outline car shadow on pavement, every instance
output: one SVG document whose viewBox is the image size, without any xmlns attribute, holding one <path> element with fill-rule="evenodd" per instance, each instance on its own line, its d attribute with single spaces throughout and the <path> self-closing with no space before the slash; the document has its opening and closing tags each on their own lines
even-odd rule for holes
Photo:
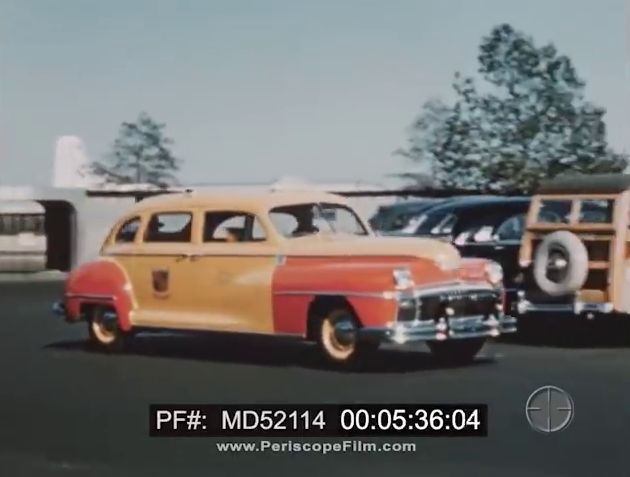
<svg viewBox="0 0 630 477">
<path fill-rule="evenodd" d="M 61 341 L 45 345 L 44 349 L 79 353 L 132 355 L 165 358 L 276 367 L 294 367 L 356 373 L 402 373 L 424 371 L 446 368 L 477 366 L 493 362 L 495 357 L 484 348 L 471 364 L 453 365 L 438 362 L 428 351 L 412 350 L 381 349 L 366 356 L 360 363 L 351 367 L 338 367 L 325 362 L 314 344 L 292 339 L 251 335 L 237 335 L 208 333 L 203 335 L 169 334 L 141 334 L 136 336 L 126 344 L 123 350 L 111 353 L 97 349 L 86 340 Z"/>
<path fill-rule="evenodd" d="M 551 316 L 536 320 L 519 321 L 517 333 L 501 337 L 500 342 L 533 346 L 541 346 L 565 348 L 630 348 L 630 321 L 622 318 L 603 318 L 590 321 L 578 320 L 573 317 Z"/>
</svg>

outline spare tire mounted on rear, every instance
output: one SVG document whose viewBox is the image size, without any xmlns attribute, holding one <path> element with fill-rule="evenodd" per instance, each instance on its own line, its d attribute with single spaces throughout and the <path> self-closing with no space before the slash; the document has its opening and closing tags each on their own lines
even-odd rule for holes
<svg viewBox="0 0 630 477">
<path fill-rule="evenodd" d="M 588 252 L 581 239 L 569 231 L 557 231 L 546 236 L 536 250 L 533 267 L 533 272 L 536 283 L 543 291 L 552 296 L 560 296 L 572 293 L 580 289 L 586 281 L 588 273 Z"/>
</svg>

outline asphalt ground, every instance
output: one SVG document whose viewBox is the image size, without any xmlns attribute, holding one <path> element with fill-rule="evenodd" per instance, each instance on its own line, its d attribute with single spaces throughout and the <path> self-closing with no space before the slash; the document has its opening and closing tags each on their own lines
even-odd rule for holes
<svg viewBox="0 0 630 477">
<path fill-rule="evenodd" d="M 155 476 L 289 475 L 494 476 L 536 476 L 629 475 L 627 461 L 630 432 L 630 343 L 622 331 L 604 332 L 596 339 L 587 333 L 575 343 L 558 338 L 569 327 L 566 322 L 530 332 L 529 339 L 490 344 L 471 366 L 440 367 L 425 350 L 381 350 L 363 369 L 351 372 L 334 370 L 322 365 L 313 346 L 270 338 L 217 335 L 137 337 L 130 349 L 122 354 L 108 354 L 95 351 L 85 344 L 86 326 L 68 324 L 50 314 L 50 305 L 62 290 L 60 282 L 0 283 L 1 337 L 0 358 L 0 476 L 68 475 Z M 214 444 L 229 439 L 201 438 L 148 438 L 148 404 L 158 402 L 196 403 L 207 402 L 238 403 L 451 402 L 480 402 L 489 404 L 489 436 L 485 438 L 371 438 L 364 441 L 415 442 L 418 448 L 413 453 L 282 453 L 278 452 L 220 453 Z M 544 435 L 531 429 L 525 417 L 525 402 L 532 391 L 545 384 L 560 386 L 573 396 L 576 417 L 565 431 Z M 228 441 L 256 441 L 260 439 L 232 439 Z"/>
</svg>

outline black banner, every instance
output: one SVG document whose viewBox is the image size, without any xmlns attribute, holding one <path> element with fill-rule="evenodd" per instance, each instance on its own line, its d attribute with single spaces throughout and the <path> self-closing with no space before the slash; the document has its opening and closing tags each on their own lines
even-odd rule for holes
<svg viewBox="0 0 630 477">
<path fill-rule="evenodd" d="M 151 404 L 149 410 L 150 436 L 172 437 L 181 436 L 214 437 L 298 437 L 405 436 L 487 436 L 488 409 L 486 404 L 408 404 L 243 404 L 233 405 L 211 404 L 190 405 L 170 404 Z"/>
</svg>

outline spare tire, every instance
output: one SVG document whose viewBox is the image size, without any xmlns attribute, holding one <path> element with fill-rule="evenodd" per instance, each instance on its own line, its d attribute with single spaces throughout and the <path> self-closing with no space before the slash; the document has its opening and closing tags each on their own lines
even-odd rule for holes
<svg viewBox="0 0 630 477">
<path fill-rule="evenodd" d="M 588 252 L 582 241 L 573 233 L 566 231 L 557 231 L 546 236 L 536 250 L 533 266 L 534 279 L 541 290 L 552 296 L 560 296 L 572 293 L 580 289 L 586 281 L 588 273 Z"/>
</svg>

